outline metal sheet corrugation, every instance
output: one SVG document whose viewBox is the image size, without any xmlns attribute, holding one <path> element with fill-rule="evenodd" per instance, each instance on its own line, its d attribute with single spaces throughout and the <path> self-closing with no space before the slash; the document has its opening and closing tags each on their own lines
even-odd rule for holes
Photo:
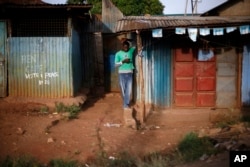
<svg viewBox="0 0 250 167">
<path fill-rule="evenodd" d="M 6 87 L 7 89 L 6 83 L 7 85 L 7 63 L 6 44 L 6 33 L 7 35 L 6 23 L 0 21 L 0 97 L 5 97 L 7 94 Z"/>
<path fill-rule="evenodd" d="M 105 57 L 105 87 L 106 91 L 110 92 L 111 91 L 116 92 L 120 91 L 119 82 L 118 68 L 115 67 L 115 53 L 111 53 L 111 54 Z"/>
<path fill-rule="evenodd" d="M 237 71 L 236 73 L 237 67 L 237 57 L 235 48 L 221 48 L 221 53 L 216 55 L 217 59 L 217 72 L 216 93 L 217 96 L 216 101 L 216 107 L 223 108 L 227 108 L 236 107 L 237 92 L 236 87 L 237 89 L 236 83 L 237 85 Z"/>
<path fill-rule="evenodd" d="M 242 75 L 242 85 L 241 89 L 242 95 L 242 106 L 247 107 L 249 107 L 250 105 L 250 76 L 249 78 L 250 70 L 250 44 L 244 46 L 243 58 Z"/>
<path fill-rule="evenodd" d="M 123 13 L 109 0 L 102 0 L 102 15 L 103 29 L 103 33 L 106 33 L 115 32 L 115 28 L 117 20 L 121 19 L 123 17 Z"/>
<path fill-rule="evenodd" d="M 171 103 L 171 61 L 172 57 L 171 54 L 171 50 L 167 42 L 162 39 L 160 39 L 144 38 L 143 41 L 143 47 L 144 45 L 143 54 L 143 73 L 144 77 L 145 97 L 145 103 L 147 104 L 151 104 L 158 108 L 166 108 L 170 107 Z M 140 89 L 141 85 L 137 85 L 137 99 L 140 99 Z M 138 76 L 139 72 L 137 72 Z"/>
<path fill-rule="evenodd" d="M 9 96 L 30 97 L 43 97 L 50 98 L 65 97 L 69 97 L 73 95 L 72 86 L 71 54 L 70 47 L 70 38 L 66 37 L 17 37 L 13 38 L 10 38 L 9 41 L 10 50 L 8 72 L 9 70 Z"/>
<path fill-rule="evenodd" d="M 102 52 L 103 51 L 99 52 L 100 48 L 102 48 L 102 42 L 98 42 L 99 39 L 100 41 L 101 36 L 102 35 L 98 33 L 96 34 L 87 33 L 82 36 L 83 43 L 84 45 L 82 48 L 83 53 L 82 64 L 83 78 L 82 76 L 83 86 L 88 87 L 92 87 L 99 82 L 97 81 L 103 78 L 103 74 L 102 72 L 102 76 L 98 78 L 94 78 L 97 76 L 94 76 L 100 72 L 99 70 L 97 71 L 95 67 L 98 62 L 96 61 L 96 57 L 98 56 L 102 57 Z"/>
<path fill-rule="evenodd" d="M 75 95 L 80 88 L 81 88 L 83 71 L 82 68 L 82 63 L 83 63 L 81 54 L 80 39 L 79 33 L 73 29 L 72 34 L 72 48 L 71 46 L 72 54 L 72 77 L 73 83 L 74 93 Z"/>
<path fill-rule="evenodd" d="M 103 30 L 103 24 L 101 20 L 101 16 L 99 15 L 92 15 L 91 17 L 91 21 L 83 27 L 84 31 L 87 32 L 93 33 L 98 32 L 102 32 Z"/>
<path fill-rule="evenodd" d="M 139 30 L 143 30 L 159 28 L 169 29 L 173 29 L 177 27 L 204 27 L 202 26 L 209 27 L 232 26 L 238 26 L 244 24 L 250 24 L 250 16 L 244 16 L 216 17 L 212 17 L 186 16 L 126 16 L 119 20 L 116 25 L 115 30 L 117 32 L 122 32 Z"/>
</svg>

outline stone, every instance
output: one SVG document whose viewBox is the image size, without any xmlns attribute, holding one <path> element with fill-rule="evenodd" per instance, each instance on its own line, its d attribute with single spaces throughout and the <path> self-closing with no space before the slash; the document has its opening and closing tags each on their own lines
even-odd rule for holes
<svg viewBox="0 0 250 167">
<path fill-rule="evenodd" d="M 48 138 L 47 142 L 50 143 L 52 143 L 56 141 L 51 137 L 49 138 Z"/>
<path fill-rule="evenodd" d="M 21 128 L 17 128 L 17 129 L 16 133 L 20 135 L 23 135 L 25 132 L 26 131 Z"/>
</svg>

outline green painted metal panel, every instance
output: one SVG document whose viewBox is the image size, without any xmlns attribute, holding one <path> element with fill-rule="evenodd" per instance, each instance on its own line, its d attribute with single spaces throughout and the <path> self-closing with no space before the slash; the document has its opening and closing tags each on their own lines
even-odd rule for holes
<svg viewBox="0 0 250 167">
<path fill-rule="evenodd" d="M 44 97 L 48 98 L 69 97 L 73 96 L 72 75 L 72 62 L 70 42 L 70 37 L 13 37 L 9 39 L 10 50 L 8 72 L 9 70 L 9 96 L 30 97 Z"/>
</svg>

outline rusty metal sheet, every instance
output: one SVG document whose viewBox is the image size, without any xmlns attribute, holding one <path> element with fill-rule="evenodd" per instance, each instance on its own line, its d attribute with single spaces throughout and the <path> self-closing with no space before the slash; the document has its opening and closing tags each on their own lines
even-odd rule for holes
<svg viewBox="0 0 250 167">
<path fill-rule="evenodd" d="M 124 17 L 118 21 L 115 27 L 115 31 L 118 32 L 122 32 L 140 30 L 145 30 L 158 28 L 169 29 L 174 29 L 177 27 L 214 27 L 223 26 L 221 27 L 230 26 L 238 26 L 250 23 L 250 16 L 227 16 L 229 17 L 215 16 L 204 17 L 196 16 L 127 16 L 125 17 Z"/>
</svg>

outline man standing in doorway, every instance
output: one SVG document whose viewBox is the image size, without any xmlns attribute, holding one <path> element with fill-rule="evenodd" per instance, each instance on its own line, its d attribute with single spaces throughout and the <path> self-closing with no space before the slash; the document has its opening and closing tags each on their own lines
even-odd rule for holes
<svg viewBox="0 0 250 167">
<path fill-rule="evenodd" d="M 133 73 L 134 69 L 133 59 L 135 48 L 136 47 L 130 47 L 130 42 L 129 44 L 128 40 L 124 40 L 122 44 L 122 49 L 116 53 L 115 58 L 115 64 L 119 69 L 118 68 L 119 78 L 119 83 L 123 100 L 123 108 L 125 109 L 129 109 L 130 105 L 130 100 L 132 92 L 133 77 Z"/>
</svg>

